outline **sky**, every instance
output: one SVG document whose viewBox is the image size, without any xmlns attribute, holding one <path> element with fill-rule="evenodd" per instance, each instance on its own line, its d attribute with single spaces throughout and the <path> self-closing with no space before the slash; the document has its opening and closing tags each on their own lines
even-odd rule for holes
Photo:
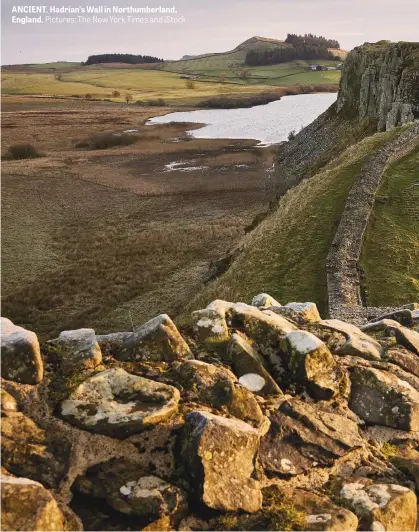
<svg viewBox="0 0 419 532">
<path fill-rule="evenodd" d="M 157 56 L 166 59 L 178 59 L 184 55 L 226 51 L 234 48 L 240 43 L 254 35 L 285 40 L 287 33 L 310 33 L 336 39 L 340 42 L 342 48 L 349 50 L 365 42 L 374 42 L 384 39 L 394 41 L 419 41 L 419 0 L 167 0 L 144 0 L 93 0 L 86 2 L 79 0 L 2 0 L 2 64 L 38 63 L 56 61 L 84 61 L 89 55 L 103 53 L 128 53 Z M 93 22 L 93 14 L 56 14 L 48 12 L 51 7 L 87 8 L 85 6 L 124 7 L 176 7 L 177 14 L 170 15 L 178 22 L 162 22 L 158 14 L 132 14 L 131 17 L 157 19 L 155 23 L 127 20 L 111 21 L 110 17 L 118 17 L 116 13 L 95 15 L 108 21 Z M 12 13 L 13 6 L 45 6 L 45 15 Z M 12 21 L 12 15 L 19 17 L 42 18 L 42 23 L 24 24 Z M 47 16 L 60 19 L 68 17 L 74 21 L 46 20 Z M 90 21 L 80 21 L 79 16 L 90 17 Z"/>
</svg>

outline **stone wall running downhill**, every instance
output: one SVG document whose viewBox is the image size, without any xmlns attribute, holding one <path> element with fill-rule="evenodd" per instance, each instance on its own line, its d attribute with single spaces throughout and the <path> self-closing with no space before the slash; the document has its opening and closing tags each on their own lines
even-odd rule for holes
<svg viewBox="0 0 419 532">
<path fill-rule="evenodd" d="M 342 318 L 355 323 L 364 320 L 368 312 L 364 309 L 360 288 L 359 265 L 365 233 L 374 207 L 375 196 L 380 186 L 383 174 L 391 163 L 407 154 L 419 144 L 419 121 L 415 123 L 394 140 L 388 143 L 367 160 L 357 180 L 350 191 L 338 228 L 326 261 L 329 313 L 332 318 Z"/>
<path fill-rule="evenodd" d="M 280 147 L 275 165 L 276 185 L 277 195 L 281 195 L 330 161 L 336 155 L 368 134 L 389 130 L 419 118 L 419 43 L 397 43 L 382 42 L 374 44 L 367 43 L 349 52 L 344 64 L 337 102 L 311 124 L 305 128 L 291 141 L 285 143 Z"/>
</svg>

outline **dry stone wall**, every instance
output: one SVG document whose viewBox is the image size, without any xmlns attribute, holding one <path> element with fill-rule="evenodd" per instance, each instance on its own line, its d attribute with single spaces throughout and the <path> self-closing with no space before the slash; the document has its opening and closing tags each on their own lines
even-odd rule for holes
<svg viewBox="0 0 419 532">
<path fill-rule="evenodd" d="M 326 261 L 329 310 L 331 317 L 338 317 L 353 322 L 362 321 L 367 315 L 363 305 L 360 288 L 359 269 L 359 263 L 365 234 L 374 206 L 375 197 L 381 183 L 382 177 L 389 165 L 396 160 L 408 154 L 415 146 L 419 145 L 419 122 L 415 122 L 411 127 L 394 140 L 388 143 L 367 160 L 348 197 L 342 217 Z"/>
</svg>

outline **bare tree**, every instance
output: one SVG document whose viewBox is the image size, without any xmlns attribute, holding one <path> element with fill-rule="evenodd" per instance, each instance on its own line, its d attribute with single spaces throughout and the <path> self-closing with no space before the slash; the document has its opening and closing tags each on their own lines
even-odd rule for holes
<svg viewBox="0 0 419 532">
<path fill-rule="evenodd" d="M 125 100 L 128 105 L 133 99 L 132 95 L 130 94 L 125 94 Z"/>
</svg>

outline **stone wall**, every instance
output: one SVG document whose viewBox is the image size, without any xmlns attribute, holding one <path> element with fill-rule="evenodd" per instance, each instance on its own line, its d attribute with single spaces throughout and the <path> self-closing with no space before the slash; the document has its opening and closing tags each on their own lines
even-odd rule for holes
<svg viewBox="0 0 419 532">
<path fill-rule="evenodd" d="M 359 141 L 366 135 L 380 131 L 388 130 L 419 118 L 419 43 L 383 43 L 367 44 L 356 48 L 350 52 L 344 64 L 337 102 L 311 124 L 305 128 L 290 142 L 284 143 L 280 148 L 275 165 L 276 187 L 277 196 L 281 195 L 304 179 L 310 176 L 349 146 Z"/>
<path fill-rule="evenodd" d="M 409 153 L 415 146 L 419 145 L 419 122 L 415 122 L 411 127 L 394 140 L 388 143 L 367 160 L 357 180 L 350 191 L 338 228 L 326 261 L 329 310 L 331 317 L 337 317 L 346 319 L 352 322 L 358 322 L 366 318 L 366 311 L 363 307 L 360 289 L 359 264 L 365 234 L 374 206 L 375 197 L 381 183 L 383 174 L 391 163 Z"/>
</svg>

